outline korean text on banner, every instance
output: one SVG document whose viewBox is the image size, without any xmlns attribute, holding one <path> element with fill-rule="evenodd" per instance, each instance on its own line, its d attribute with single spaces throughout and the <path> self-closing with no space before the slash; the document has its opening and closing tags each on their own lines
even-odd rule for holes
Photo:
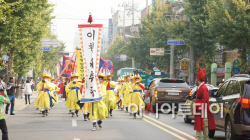
<svg viewBox="0 0 250 140">
<path fill-rule="evenodd" d="M 78 79 L 82 80 L 84 76 L 84 66 L 82 52 L 81 50 L 77 50 L 76 52 L 77 62 L 77 73 L 79 74 L 80 78 Z"/>
<path fill-rule="evenodd" d="M 102 100 L 102 95 L 101 88 L 97 74 L 99 73 L 100 54 L 101 46 L 100 48 L 101 43 L 101 39 L 102 33 L 101 35 L 102 29 L 102 24 L 86 24 L 82 25 L 78 25 L 78 26 L 80 33 L 81 39 L 80 37 L 81 43 L 81 49 L 83 57 L 84 71 L 85 78 L 86 78 L 84 87 L 82 93 L 81 103 L 88 102 L 93 102 L 97 101 Z"/>
</svg>

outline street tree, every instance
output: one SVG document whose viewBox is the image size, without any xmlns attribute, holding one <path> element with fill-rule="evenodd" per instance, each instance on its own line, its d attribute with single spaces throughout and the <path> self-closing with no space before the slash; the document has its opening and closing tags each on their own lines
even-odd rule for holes
<svg viewBox="0 0 250 140">
<path fill-rule="evenodd" d="M 195 74 L 199 67 L 204 68 L 206 68 L 207 75 L 209 75 L 211 71 L 210 70 L 211 65 L 213 61 L 213 57 L 215 56 L 216 50 L 216 37 L 214 33 L 208 25 L 209 15 L 206 5 L 208 4 L 208 0 L 189 0 L 185 1 L 189 4 L 182 5 L 184 6 L 184 14 L 188 16 L 189 18 L 188 22 L 189 20 L 188 26 L 186 30 L 183 35 L 185 36 L 186 43 L 193 47 L 194 53 L 193 52 L 194 59 L 191 66 L 195 70 Z M 190 80 L 194 82 L 194 79 Z M 195 77 L 190 77 L 193 78 Z"/>
<path fill-rule="evenodd" d="M 250 46 L 249 48 L 250 40 L 250 30 L 249 26 L 250 20 L 250 6 L 247 1 L 248 0 L 221 0 L 219 1 L 215 0 L 217 1 L 212 1 L 208 4 L 207 8 L 209 12 L 209 20 L 208 22 L 211 29 L 216 35 L 218 38 L 218 42 L 222 45 L 228 47 L 233 50 L 238 49 L 239 56 L 240 60 L 240 63 L 241 73 L 247 73 L 247 69 L 248 65 L 247 60 L 247 55 L 250 51 Z"/>
<path fill-rule="evenodd" d="M 117 35 L 115 40 L 113 40 L 107 51 L 107 54 L 106 52 L 105 57 L 109 59 L 109 60 L 113 62 L 113 67 L 114 65 L 113 69 L 115 77 L 117 75 L 117 71 L 122 68 L 127 67 L 132 67 L 132 63 L 129 59 L 126 61 L 115 60 L 114 57 L 117 54 L 125 54 L 129 55 L 130 52 L 128 51 L 128 47 L 122 36 Z"/>
<path fill-rule="evenodd" d="M 6 79 L 8 79 L 8 77 L 14 73 L 13 68 L 13 62 L 15 55 L 16 51 L 25 50 L 28 46 L 31 50 L 37 49 L 37 44 L 40 43 L 42 37 L 44 33 L 44 29 L 49 27 L 47 26 L 52 23 L 50 22 L 52 19 L 51 14 L 53 10 L 47 0 L 42 1 L 38 2 L 36 0 L 26 1 L 28 0 L 22 0 L 17 7 L 18 10 L 14 11 L 6 16 L 6 20 L 8 24 L 0 23 L 0 27 L 2 27 L 3 34 L 0 35 L 1 49 L 9 56 L 9 60 L 7 65 L 8 69 L 8 75 Z M 5 3 L 10 4 L 14 1 L 12 1 L 8 1 Z"/>
</svg>

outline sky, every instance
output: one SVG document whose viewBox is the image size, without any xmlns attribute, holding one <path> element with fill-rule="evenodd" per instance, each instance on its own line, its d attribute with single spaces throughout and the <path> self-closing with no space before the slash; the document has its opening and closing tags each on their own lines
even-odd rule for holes
<svg viewBox="0 0 250 140">
<path fill-rule="evenodd" d="M 74 52 L 75 47 L 74 45 L 74 41 L 75 33 L 78 32 L 78 24 L 88 24 L 87 21 L 90 12 L 91 12 L 93 19 L 93 24 L 103 24 L 103 27 L 108 27 L 108 19 L 112 17 L 111 8 L 114 8 L 114 11 L 119 10 L 123 10 L 123 8 L 117 6 L 125 1 L 126 2 L 132 2 L 132 0 L 50 0 L 48 1 L 56 6 L 52 7 L 54 8 L 54 12 L 53 12 L 52 16 L 57 16 L 52 21 L 53 24 L 51 25 L 52 29 L 52 31 L 56 36 L 57 34 L 58 39 L 66 44 L 66 48 L 65 51 L 72 52 Z M 138 4 L 138 10 L 144 9 L 146 6 L 146 0 L 133 0 L 135 1 L 133 2 Z M 149 5 L 151 4 L 151 0 L 148 0 Z"/>
</svg>

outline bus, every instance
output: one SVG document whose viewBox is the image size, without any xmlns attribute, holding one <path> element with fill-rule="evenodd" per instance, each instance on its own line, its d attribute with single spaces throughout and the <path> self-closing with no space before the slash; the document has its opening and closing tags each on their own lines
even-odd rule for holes
<svg viewBox="0 0 250 140">
<path fill-rule="evenodd" d="M 126 75 L 132 75 L 133 74 L 134 76 L 135 73 L 139 73 L 138 74 L 143 72 L 143 70 L 142 69 L 130 68 L 122 68 L 117 71 L 117 76 L 118 78 L 122 78 Z"/>
</svg>

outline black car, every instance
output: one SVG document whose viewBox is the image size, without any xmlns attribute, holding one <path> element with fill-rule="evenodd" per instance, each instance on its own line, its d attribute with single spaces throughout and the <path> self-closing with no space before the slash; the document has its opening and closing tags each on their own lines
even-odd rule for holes
<svg viewBox="0 0 250 140">
<path fill-rule="evenodd" d="M 225 132 L 225 139 L 227 140 L 231 140 L 235 138 L 250 138 L 250 76 L 246 74 L 239 74 L 241 75 L 236 75 L 233 77 L 224 82 L 223 84 L 215 94 L 210 99 L 210 104 L 214 103 L 219 104 L 219 108 L 213 106 L 212 109 L 213 110 L 219 109 L 219 113 L 214 114 L 216 128 Z M 221 114 L 223 115 L 221 118 Z"/>
</svg>

